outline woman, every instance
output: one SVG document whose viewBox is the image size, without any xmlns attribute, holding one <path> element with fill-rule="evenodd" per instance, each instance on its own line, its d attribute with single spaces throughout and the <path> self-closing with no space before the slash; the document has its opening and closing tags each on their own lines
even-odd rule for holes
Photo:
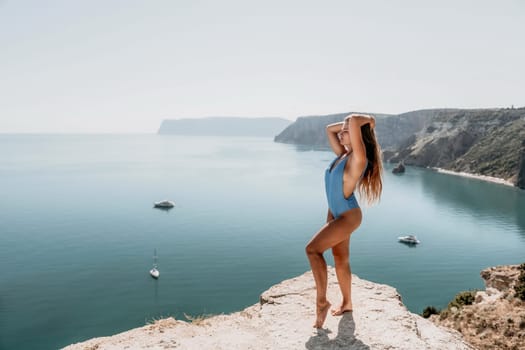
<svg viewBox="0 0 525 350">
<path fill-rule="evenodd" d="M 372 116 L 353 114 L 346 117 L 343 122 L 331 124 L 326 127 L 327 136 L 332 150 L 336 153 L 337 157 L 325 171 L 325 185 L 329 208 L 327 222 L 305 247 L 315 281 L 317 293 L 316 302 L 316 320 L 313 327 L 321 328 L 331 305 L 326 297 L 327 285 L 327 267 L 323 255 L 324 251 L 331 248 L 334 258 L 336 273 L 342 296 L 342 301 L 339 307 L 332 310 L 332 315 L 338 316 L 346 312 L 352 311 L 351 290 L 351 272 L 349 262 L 349 246 L 351 233 L 359 227 L 362 219 L 362 214 L 354 194 L 355 189 L 370 203 L 379 200 L 382 189 L 382 167 L 380 147 L 375 136 L 375 120 Z"/>
</svg>

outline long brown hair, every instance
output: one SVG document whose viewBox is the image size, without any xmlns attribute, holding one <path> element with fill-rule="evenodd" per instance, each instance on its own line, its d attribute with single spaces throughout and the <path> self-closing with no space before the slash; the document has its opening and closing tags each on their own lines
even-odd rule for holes
<svg viewBox="0 0 525 350">
<path fill-rule="evenodd" d="M 379 201 L 382 190 L 382 176 L 383 170 L 380 144 L 377 141 L 374 129 L 367 123 L 361 127 L 362 138 L 366 149 L 366 156 L 368 160 L 368 163 L 362 178 L 358 184 L 358 190 L 361 197 L 364 197 L 369 204 Z"/>
</svg>

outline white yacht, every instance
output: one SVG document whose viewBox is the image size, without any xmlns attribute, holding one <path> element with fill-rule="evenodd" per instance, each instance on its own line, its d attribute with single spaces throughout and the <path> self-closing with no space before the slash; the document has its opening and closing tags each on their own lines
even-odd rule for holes
<svg viewBox="0 0 525 350">
<path fill-rule="evenodd" d="M 154 207 L 159 208 L 172 208 L 176 205 L 175 204 L 173 201 L 165 200 L 161 200 L 163 201 L 156 202 L 154 203 Z"/>
<path fill-rule="evenodd" d="M 408 235 L 406 236 L 402 236 L 398 237 L 398 240 L 401 242 L 409 244 L 419 244 L 420 242 L 417 238 L 416 236 L 412 235 Z"/>
</svg>

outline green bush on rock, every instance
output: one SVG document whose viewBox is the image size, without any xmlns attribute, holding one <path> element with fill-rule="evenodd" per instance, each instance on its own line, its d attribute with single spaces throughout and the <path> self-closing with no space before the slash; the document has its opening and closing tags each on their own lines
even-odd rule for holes
<svg viewBox="0 0 525 350">
<path fill-rule="evenodd" d="M 448 309 L 455 307 L 459 309 L 460 308 L 465 305 L 470 305 L 474 302 L 475 298 L 476 290 L 472 290 L 474 291 L 465 291 L 461 292 L 455 296 L 454 300 L 451 301 L 448 305 Z"/>
<path fill-rule="evenodd" d="M 456 314 L 457 311 L 462 307 L 466 305 L 472 305 L 474 301 L 477 290 L 470 291 L 464 291 L 457 294 L 454 299 L 448 304 L 447 308 L 440 311 L 439 314 L 441 320 L 445 319 L 452 314 Z"/>
<path fill-rule="evenodd" d="M 435 314 L 439 314 L 440 311 L 438 309 L 433 306 L 427 306 L 423 311 L 422 315 L 424 318 L 428 318 L 432 315 Z"/>
</svg>

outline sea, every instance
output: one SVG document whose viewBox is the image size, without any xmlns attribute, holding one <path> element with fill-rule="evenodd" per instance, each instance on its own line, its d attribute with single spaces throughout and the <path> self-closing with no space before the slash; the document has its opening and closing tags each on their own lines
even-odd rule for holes
<svg viewBox="0 0 525 350">
<path fill-rule="evenodd" d="M 108 336 L 168 317 L 180 319 L 239 311 L 258 302 L 260 294 L 275 284 L 310 270 L 304 246 L 326 221 L 327 207 L 324 189 L 324 170 L 335 157 L 331 151 L 274 142 L 272 137 L 177 136 L 148 134 L 1 134 L 0 144 L 0 349 L 55 349 L 95 337 Z M 419 313 L 428 305 L 443 308 L 460 291 L 485 288 L 479 272 L 489 266 L 525 263 L 525 191 L 508 186 L 411 167 L 402 175 L 391 174 L 392 165 L 385 164 L 383 193 L 379 203 L 369 207 L 362 201 L 363 223 L 351 236 L 350 259 L 352 273 L 364 279 L 395 287 L 410 312 Z M 397 236 L 415 234 L 422 243 L 414 247 L 399 243 Z M 170 210 L 155 209 L 152 203 L 165 199 L 175 201 L 175 207 Z M 160 277 L 157 281 L 149 275 L 156 249 Z M 333 266 L 331 252 L 324 253 L 328 263 Z M 367 301 L 354 300 L 355 306 Z"/>
</svg>

